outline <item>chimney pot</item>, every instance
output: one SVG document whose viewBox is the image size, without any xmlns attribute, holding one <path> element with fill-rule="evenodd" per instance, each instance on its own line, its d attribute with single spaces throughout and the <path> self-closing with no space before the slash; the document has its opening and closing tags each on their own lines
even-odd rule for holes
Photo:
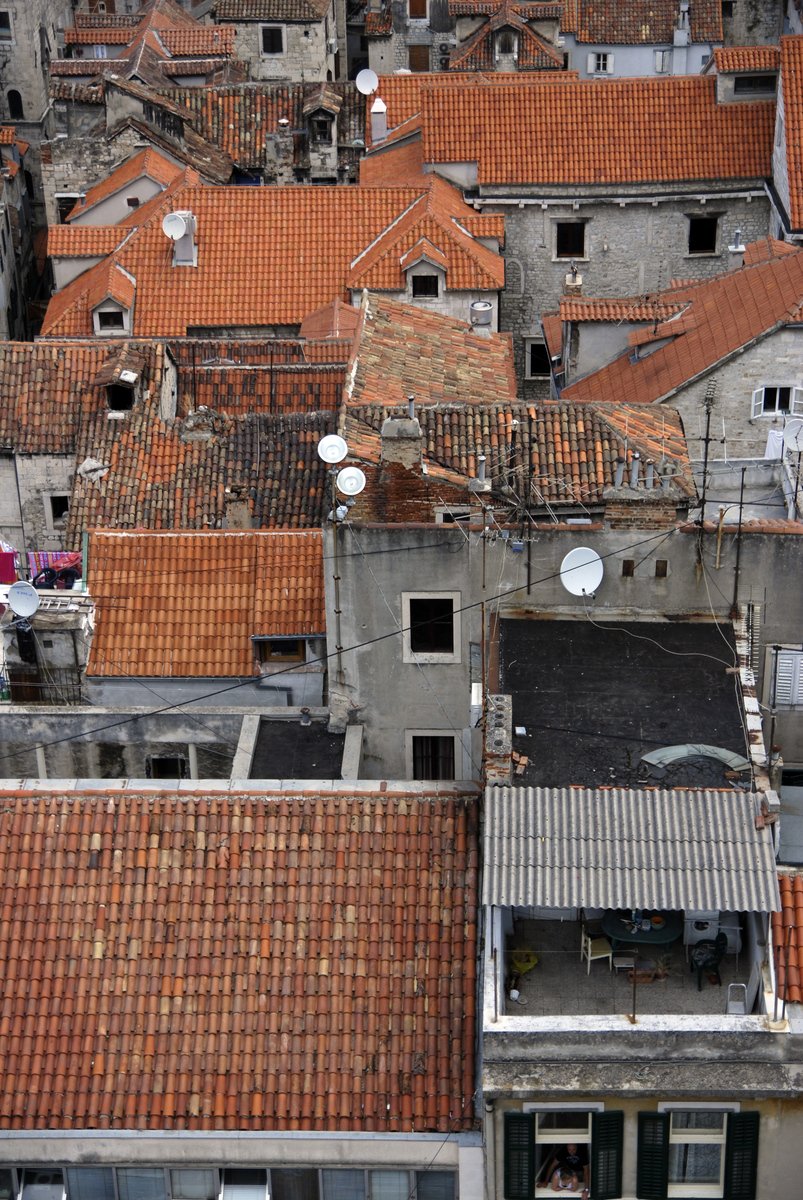
<svg viewBox="0 0 803 1200">
<path fill-rule="evenodd" d="M 630 479 L 630 486 L 635 489 L 638 486 L 640 462 L 640 455 L 638 451 L 634 452 L 631 464 Z"/>
</svg>

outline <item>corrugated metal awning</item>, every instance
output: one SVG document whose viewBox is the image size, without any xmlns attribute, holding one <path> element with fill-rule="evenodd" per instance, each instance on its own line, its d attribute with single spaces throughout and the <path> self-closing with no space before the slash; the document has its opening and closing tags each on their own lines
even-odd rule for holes
<svg viewBox="0 0 803 1200">
<path fill-rule="evenodd" d="M 755 829 L 755 797 L 738 790 L 531 788 L 491 788 L 486 789 L 483 842 L 484 868 L 483 903 L 508 907 L 648 909 L 769 912 L 779 910 L 778 882 L 770 829 Z"/>
</svg>

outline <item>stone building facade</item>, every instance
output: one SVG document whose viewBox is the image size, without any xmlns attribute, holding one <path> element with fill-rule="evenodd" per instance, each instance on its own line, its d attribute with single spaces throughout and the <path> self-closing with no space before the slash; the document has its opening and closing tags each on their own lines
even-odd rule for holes
<svg viewBox="0 0 803 1200">
<path fill-rule="evenodd" d="M 217 0 L 214 10 L 216 20 L 222 27 L 234 25 L 236 57 L 248 64 L 251 80 L 259 81 L 325 82 L 343 78 L 334 0 Z"/>
</svg>

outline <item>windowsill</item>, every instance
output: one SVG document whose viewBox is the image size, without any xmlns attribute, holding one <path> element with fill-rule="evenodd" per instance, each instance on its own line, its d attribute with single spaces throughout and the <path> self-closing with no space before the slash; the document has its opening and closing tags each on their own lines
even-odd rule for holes
<svg viewBox="0 0 803 1200">
<path fill-rule="evenodd" d="M 702 252 L 695 253 L 687 252 L 683 258 L 690 259 L 714 258 L 718 257 L 720 252 L 717 250 L 712 251 Z"/>
<path fill-rule="evenodd" d="M 573 262 L 577 264 L 590 261 L 589 256 L 578 256 L 558 257 L 553 255 L 552 262 L 559 265 L 569 266 Z"/>
</svg>

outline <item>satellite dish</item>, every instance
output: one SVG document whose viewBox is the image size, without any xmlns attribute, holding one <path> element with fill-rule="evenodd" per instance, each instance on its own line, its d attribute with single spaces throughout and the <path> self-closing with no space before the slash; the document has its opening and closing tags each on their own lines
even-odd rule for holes
<svg viewBox="0 0 803 1200">
<path fill-rule="evenodd" d="M 803 420 L 798 419 L 787 422 L 782 434 L 782 440 L 786 449 L 798 453 L 803 452 Z"/>
<path fill-rule="evenodd" d="M 29 582 L 19 581 L 9 587 L 8 596 L 8 603 L 14 613 L 18 616 L 25 618 L 32 616 L 38 609 L 40 602 L 40 597 L 37 591 Z"/>
<path fill-rule="evenodd" d="M 167 238 L 176 242 L 186 235 L 187 231 L 187 222 L 184 216 L 177 212 L 170 212 L 163 217 L 162 224 L 162 229 Z"/>
<path fill-rule="evenodd" d="M 593 596 L 602 581 L 604 570 L 603 562 L 597 552 L 587 547 L 578 547 L 565 555 L 560 566 L 560 580 L 564 587 L 570 594 L 578 596 Z"/>
<path fill-rule="evenodd" d="M 364 473 L 360 468 L 353 466 L 348 466 L 339 471 L 336 478 L 336 485 L 339 491 L 348 496 L 355 496 L 361 493 L 366 485 L 366 477 Z"/>
<path fill-rule="evenodd" d="M 317 447 L 317 452 L 320 458 L 325 462 L 333 465 L 343 461 L 348 452 L 348 448 L 347 444 L 343 438 L 335 434 L 323 436 Z"/>
<path fill-rule="evenodd" d="M 376 72 L 369 68 L 365 68 L 358 73 L 355 80 L 357 89 L 362 95 L 369 95 L 377 90 L 379 81 Z"/>
</svg>

